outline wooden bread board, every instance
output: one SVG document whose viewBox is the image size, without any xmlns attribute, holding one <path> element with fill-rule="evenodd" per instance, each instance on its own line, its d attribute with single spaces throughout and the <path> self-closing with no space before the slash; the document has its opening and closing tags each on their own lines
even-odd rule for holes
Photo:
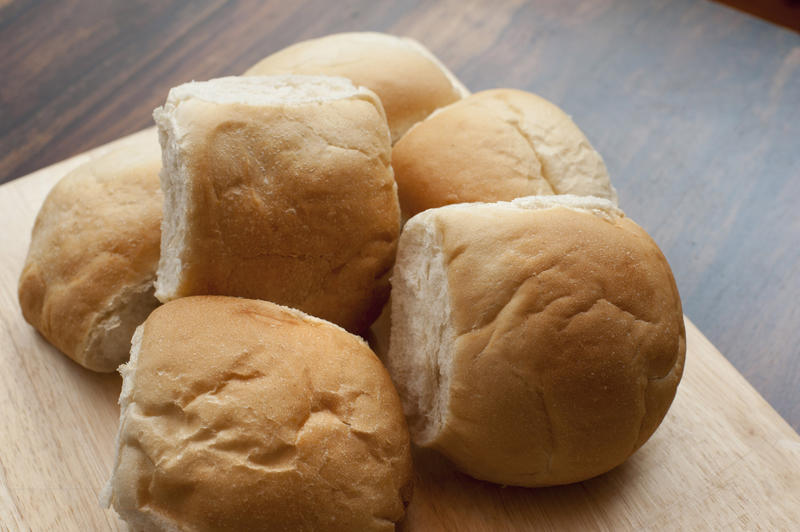
<svg viewBox="0 0 800 532">
<path fill-rule="evenodd" d="M 687 319 L 687 353 L 684 377 L 670 412 L 654 436 L 627 462 L 610 473 L 579 484 L 545 489 L 511 488 L 477 481 L 457 472 L 434 453 L 415 452 L 415 495 L 402 529 L 475 531 L 506 530 L 666 529 L 671 530 L 800 530 L 800 438 Z M 119 412 L 117 402 L 121 380 L 117 374 L 101 375 L 85 370 L 56 351 L 22 319 L 17 298 L 17 282 L 26 253 L 35 216 L 50 187 L 71 169 L 121 143 L 130 141 L 128 137 L 0 186 L 0 246 L 3 258 L 0 268 L 0 464 L 0 530 L 124 530 L 113 511 L 100 508 L 97 496 L 111 471 Z"/>
</svg>

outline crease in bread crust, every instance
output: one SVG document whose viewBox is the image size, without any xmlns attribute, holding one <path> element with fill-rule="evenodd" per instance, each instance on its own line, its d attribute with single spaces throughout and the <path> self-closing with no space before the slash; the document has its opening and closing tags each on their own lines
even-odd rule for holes
<svg viewBox="0 0 800 532">
<path fill-rule="evenodd" d="M 503 120 L 509 125 L 516 130 L 529 146 L 532 153 L 535 159 L 539 164 L 541 177 L 550 189 L 553 194 L 563 194 L 564 191 L 558 187 L 556 181 L 552 178 L 549 167 L 546 160 L 540 155 L 534 135 L 525 125 L 523 112 L 506 98 L 501 100 L 507 107 L 510 113 L 515 118 L 507 117 Z M 535 176 L 530 175 L 528 179 L 535 179 Z"/>
<path fill-rule="evenodd" d="M 514 100 L 517 93 L 498 90 L 487 92 L 484 97 L 497 102 L 506 108 L 510 116 L 505 118 L 505 122 L 514 127 L 529 145 L 535 157 L 539 162 L 541 170 L 541 176 L 551 188 L 556 195 L 570 194 L 570 187 L 564 185 L 563 175 L 553 175 L 550 158 L 543 155 L 541 150 L 550 148 L 548 138 L 559 136 L 556 130 L 573 130 L 580 132 L 577 151 L 582 154 L 593 153 L 599 160 L 602 167 L 602 172 L 608 180 L 607 170 L 600 154 L 590 145 L 588 140 L 568 115 L 555 105 L 545 99 L 532 95 L 537 99 L 541 101 L 545 108 L 550 108 L 556 111 L 557 120 L 552 122 L 546 120 L 540 123 L 527 120 L 525 111 Z M 618 201 L 617 192 L 609 180 L 606 198 L 616 205 Z M 582 161 L 583 156 L 575 157 L 575 162 Z"/>
</svg>

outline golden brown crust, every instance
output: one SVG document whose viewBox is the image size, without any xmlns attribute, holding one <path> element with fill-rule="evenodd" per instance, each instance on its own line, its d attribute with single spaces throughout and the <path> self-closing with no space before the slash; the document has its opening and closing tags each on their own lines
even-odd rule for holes
<svg viewBox="0 0 800 532">
<path fill-rule="evenodd" d="M 409 438 L 399 399 L 384 368 L 362 340 L 328 323 L 267 302 L 215 296 L 199 296 L 175 300 L 155 310 L 144 324 L 139 352 L 125 379 L 119 443 L 119 460 L 112 478 L 112 502 L 123 517 L 157 516 L 185 530 L 393 530 L 410 498 L 411 463 Z"/>
<path fill-rule="evenodd" d="M 399 229 L 399 206 L 391 165 L 388 132 L 379 99 L 366 90 L 352 97 L 316 102 L 265 105 L 221 104 L 194 98 L 181 102 L 172 114 L 178 128 L 185 127 L 177 155 L 184 167 L 191 192 L 186 222 L 185 248 L 181 252 L 181 281 L 176 293 L 166 295 L 167 299 L 195 294 L 231 295 L 267 300 L 297 308 L 357 332 L 363 331 L 376 318 L 388 296 L 388 273 L 393 263 Z"/>
<path fill-rule="evenodd" d="M 477 206 L 459 205 L 422 214 L 440 235 L 446 268 L 454 340 L 451 366 L 439 370 L 450 373 L 445 422 L 440 433 L 427 444 L 449 457 L 457 466 L 474 477 L 500 483 L 527 486 L 553 485 L 579 481 L 601 474 L 620 464 L 649 438 L 669 409 L 682 373 L 686 346 L 682 309 L 674 278 L 662 253 L 648 235 L 630 219 L 614 215 L 599 215 L 561 207 L 532 210 L 486 205 Z"/>
<path fill-rule="evenodd" d="M 128 357 L 129 343 L 111 352 L 103 352 L 90 342 L 105 318 L 118 311 L 119 297 L 125 298 L 130 290 L 146 290 L 146 285 L 153 281 L 159 256 L 160 229 L 162 202 L 158 173 L 162 163 L 155 131 L 103 156 L 87 163 L 68 174 L 50 192 L 40 210 L 33 229 L 30 247 L 19 283 L 19 299 L 24 317 L 49 341 L 65 354 L 83 366 L 96 371 L 113 371 Z M 158 302 L 151 296 L 153 307 Z"/>
<path fill-rule="evenodd" d="M 344 77 L 375 92 L 382 100 L 394 143 L 414 124 L 422 120 L 432 112 L 465 96 L 469 92 L 433 56 L 416 41 L 384 34 L 364 32 L 335 34 L 294 44 L 265 58 L 248 70 L 244 75 L 312 74 Z"/>
<path fill-rule="evenodd" d="M 555 105 L 533 94 L 510 89 L 498 89 L 477 93 L 440 110 L 410 130 L 393 148 L 392 159 L 397 181 L 402 211 L 407 218 L 427 209 L 462 202 L 492 202 L 530 195 L 559 194 L 594 195 L 616 202 L 616 193 L 611 185 L 603 160 L 569 117 Z"/>
</svg>

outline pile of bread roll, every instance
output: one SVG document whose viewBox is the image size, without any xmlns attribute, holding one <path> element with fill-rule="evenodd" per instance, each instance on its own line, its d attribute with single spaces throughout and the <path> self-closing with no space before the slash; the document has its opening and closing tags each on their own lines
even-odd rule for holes
<svg viewBox="0 0 800 532">
<path fill-rule="evenodd" d="M 568 116 L 553 104 L 528 92 L 500 89 L 471 94 L 428 50 L 413 40 L 374 33 L 349 33 L 303 42 L 271 55 L 242 75 L 175 86 L 154 116 L 159 132 L 90 162 L 63 178 L 49 194 L 37 218 L 18 290 L 23 315 L 52 345 L 89 370 L 122 373 L 121 414 L 112 476 L 101 498 L 136 530 L 393 530 L 411 500 L 412 444 L 435 449 L 467 475 L 495 483 L 534 487 L 582 481 L 618 466 L 648 439 L 668 411 L 683 370 L 686 338 L 680 300 L 670 268 L 654 241 L 620 210 L 602 159 Z M 380 360 L 360 336 L 370 336 L 382 355 Z"/>
</svg>

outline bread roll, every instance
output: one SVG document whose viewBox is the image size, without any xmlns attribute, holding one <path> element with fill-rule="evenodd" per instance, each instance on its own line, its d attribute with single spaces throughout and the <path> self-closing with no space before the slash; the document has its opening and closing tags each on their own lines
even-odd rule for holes
<svg viewBox="0 0 800 532">
<path fill-rule="evenodd" d="M 392 156 L 403 214 L 407 218 L 426 209 L 462 202 L 490 202 L 532 195 L 570 194 L 606 198 L 616 204 L 617 197 L 602 159 L 572 120 L 555 105 L 536 95 L 518 90 L 498 89 L 477 93 L 438 111 L 416 126 L 395 145 Z"/>
<path fill-rule="evenodd" d="M 189 295 L 212 294 L 264 299 L 296 308 L 358 332 L 369 326 L 388 297 L 388 275 L 394 259 L 399 228 L 399 208 L 390 160 L 389 134 L 380 101 L 374 93 L 343 78 L 300 76 L 226 78 L 182 85 L 171 90 L 166 104 L 153 113 L 159 128 L 164 157 L 162 187 L 165 193 L 165 214 L 156 296 L 163 301 Z"/>
<path fill-rule="evenodd" d="M 667 261 L 649 235 L 606 200 L 565 195 L 522 198 L 509 203 L 455 205 L 427 211 L 409 220 L 401 237 L 393 276 L 391 337 L 387 365 L 402 397 L 414 443 L 438 450 L 471 476 L 498 483 L 523 486 L 542 486 L 577 482 L 603 473 L 623 462 L 650 437 L 668 410 L 683 371 L 686 344 L 681 302 Z"/>
<path fill-rule="evenodd" d="M 249 69 L 244 75 L 312 74 L 344 77 L 375 92 L 381 99 L 387 116 L 393 143 L 400 139 L 408 129 L 438 108 L 456 101 L 470 93 L 429 50 L 413 39 L 372 32 L 335 34 L 294 44 L 267 57 Z"/>
<path fill-rule="evenodd" d="M 197 296 L 170 302 L 155 311 L 135 333 L 130 362 L 122 368 L 121 416 L 113 474 L 101 498 L 137 531 L 210 530 L 276 531 L 395 530 L 411 495 L 411 464 L 409 436 L 397 393 L 379 360 L 362 340 L 333 325 L 273 303 L 217 296 Z"/>
<path fill-rule="evenodd" d="M 128 358 L 132 332 L 158 304 L 153 287 L 159 252 L 162 200 L 158 175 L 161 163 L 160 147 L 154 130 L 134 138 L 118 149 L 78 167 L 58 182 L 46 198 L 35 221 L 28 253 L 19 282 L 19 301 L 25 319 L 59 350 L 86 368 L 102 372 L 113 371 Z"/>
</svg>

